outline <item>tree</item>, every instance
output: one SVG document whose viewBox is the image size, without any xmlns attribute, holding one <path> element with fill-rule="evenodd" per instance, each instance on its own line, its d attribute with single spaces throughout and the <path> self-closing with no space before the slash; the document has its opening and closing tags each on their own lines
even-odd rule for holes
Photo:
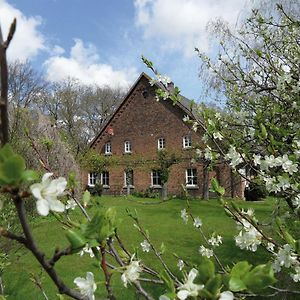
<svg viewBox="0 0 300 300">
<path fill-rule="evenodd" d="M 48 85 L 47 81 L 43 77 L 43 76 L 34 70 L 29 61 L 22 62 L 17 60 L 9 64 L 8 69 L 8 75 L 9 73 L 8 82 L 8 98 L 10 106 L 10 130 L 12 139 L 17 139 L 21 128 L 20 123 L 21 115 L 24 110 L 36 107 L 37 104 L 46 92 Z"/>
<path fill-rule="evenodd" d="M 123 92 L 117 89 L 115 90 L 108 87 L 103 88 L 95 86 L 89 86 L 83 85 L 76 80 L 70 78 L 58 83 L 54 83 L 51 87 L 48 94 L 44 97 L 40 103 L 40 107 L 43 113 L 50 116 L 55 126 L 60 129 L 64 140 L 69 144 L 76 157 L 83 151 L 86 150 L 87 145 L 100 130 L 104 123 L 112 114 L 121 100 Z"/>
</svg>

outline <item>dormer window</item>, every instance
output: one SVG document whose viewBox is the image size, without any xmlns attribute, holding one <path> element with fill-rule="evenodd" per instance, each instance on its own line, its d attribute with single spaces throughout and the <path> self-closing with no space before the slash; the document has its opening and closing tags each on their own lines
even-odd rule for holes
<svg viewBox="0 0 300 300">
<path fill-rule="evenodd" d="M 183 139 L 183 148 L 191 148 L 192 146 L 192 141 L 190 136 L 184 136 Z"/>
<path fill-rule="evenodd" d="M 132 152 L 131 143 L 130 141 L 125 141 L 124 144 L 124 152 L 127 153 L 131 153 Z"/>
<path fill-rule="evenodd" d="M 165 138 L 159 138 L 158 141 L 158 150 L 165 149 Z"/>
<path fill-rule="evenodd" d="M 111 154 L 112 152 L 111 142 L 107 142 L 105 145 L 105 154 Z"/>
</svg>

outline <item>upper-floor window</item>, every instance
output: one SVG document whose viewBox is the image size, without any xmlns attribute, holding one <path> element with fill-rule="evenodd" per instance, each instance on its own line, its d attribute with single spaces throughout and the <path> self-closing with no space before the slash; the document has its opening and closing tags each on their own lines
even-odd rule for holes
<svg viewBox="0 0 300 300">
<path fill-rule="evenodd" d="M 132 186 L 134 185 L 133 174 L 133 170 L 128 170 L 124 172 L 124 185 L 127 186 Z"/>
<path fill-rule="evenodd" d="M 154 186 L 160 186 L 162 185 L 161 178 L 161 172 L 158 170 L 152 170 L 151 175 L 151 185 Z"/>
<path fill-rule="evenodd" d="M 111 142 L 107 142 L 105 145 L 105 154 L 111 154 L 112 152 Z"/>
<path fill-rule="evenodd" d="M 101 183 L 104 187 L 108 187 L 109 185 L 109 172 L 107 171 L 103 171 L 101 174 Z"/>
<path fill-rule="evenodd" d="M 125 141 L 124 144 L 124 152 L 127 153 L 131 153 L 132 151 L 131 142 L 129 141 Z"/>
<path fill-rule="evenodd" d="M 93 172 L 92 172 L 88 174 L 88 185 L 90 186 L 94 186 L 96 184 L 97 178 L 97 173 Z"/>
<path fill-rule="evenodd" d="M 190 148 L 192 145 L 192 141 L 190 136 L 184 136 L 183 139 L 183 148 Z"/>
<path fill-rule="evenodd" d="M 165 149 L 165 138 L 159 138 L 158 141 L 158 149 Z"/>
<path fill-rule="evenodd" d="M 186 185 L 189 186 L 196 186 L 197 184 L 197 169 L 193 168 L 190 168 L 186 170 Z"/>
</svg>

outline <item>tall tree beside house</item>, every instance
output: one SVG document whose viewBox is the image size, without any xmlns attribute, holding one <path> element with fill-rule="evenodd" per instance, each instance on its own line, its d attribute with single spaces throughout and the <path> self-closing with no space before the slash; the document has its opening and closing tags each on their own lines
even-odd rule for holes
<svg viewBox="0 0 300 300">
<path fill-rule="evenodd" d="M 123 94 L 123 91 L 119 89 L 112 89 L 108 87 L 91 86 L 83 85 L 76 80 L 70 78 L 61 82 L 52 84 L 50 91 L 47 96 L 42 99 L 40 106 L 44 113 L 50 115 L 54 123 L 61 131 L 63 138 L 70 146 L 76 157 L 85 150 L 89 142 L 100 129 L 103 124 L 110 116 L 113 113 Z"/>
</svg>

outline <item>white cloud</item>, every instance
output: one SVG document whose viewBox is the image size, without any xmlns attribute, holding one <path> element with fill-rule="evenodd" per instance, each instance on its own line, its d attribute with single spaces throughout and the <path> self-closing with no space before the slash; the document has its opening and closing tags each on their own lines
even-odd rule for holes
<svg viewBox="0 0 300 300">
<path fill-rule="evenodd" d="M 208 21 L 220 18 L 234 25 L 241 10 L 250 3 L 250 0 L 161 0 L 135 0 L 134 4 L 136 11 L 136 25 L 144 29 L 144 35 L 146 39 L 157 38 L 157 42 L 164 48 L 171 50 L 178 50 L 182 51 L 188 56 L 192 54 L 195 46 L 202 50 L 207 50 L 209 46 L 209 36 L 205 29 Z"/>
<path fill-rule="evenodd" d="M 46 49 L 44 45 L 44 38 L 42 34 L 38 31 L 38 27 L 42 24 L 42 18 L 38 16 L 30 17 L 25 16 L 22 12 L 14 7 L 3 0 L 0 0 L 0 15 L 1 25 L 3 33 L 3 38 L 6 39 L 10 25 L 15 17 L 17 20 L 17 26 L 15 35 L 8 49 L 7 54 L 9 59 L 12 60 L 17 59 L 22 60 L 29 59 L 37 55 L 39 51 Z"/>
<path fill-rule="evenodd" d="M 80 39 L 74 39 L 75 45 L 71 48 L 69 58 L 64 53 L 61 47 L 57 46 L 56 47 L 59 51 L 45 61 L 44 65 L 46 69 L 46 75 L 49 80 L 55 82 L 63 80 L 69 77 L 78 79 L 80 81 L 85 84 L 96 84 L 100 86 L 109 85 L 107 86 L 116 87 L 127 88 L 137 76 L 137 71 L 133 68 L 125 70 L 116 70 L 110 65 L 101 63 L 96 47 L 92 44 L 85 45 Z"/>
</svg>

